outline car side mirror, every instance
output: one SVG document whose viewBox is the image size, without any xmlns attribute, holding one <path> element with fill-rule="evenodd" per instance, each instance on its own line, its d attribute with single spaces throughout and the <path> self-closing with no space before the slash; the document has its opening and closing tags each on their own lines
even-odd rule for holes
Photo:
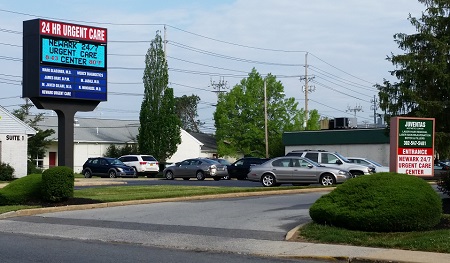
<svg viewBox="0 0 450 263">
<path fill-rule="evenodd" d="M 308 164 L 307 168 L 308 167 L 309 168 L 313 168 L 313 165 L 312 164 Z"/>
<path fill-rule="evenodd" d="M 336 159 L 336 164 L 343 164 L 343 162 L 342 161 L 338 159 L 337 161 Z"/>
</svg>

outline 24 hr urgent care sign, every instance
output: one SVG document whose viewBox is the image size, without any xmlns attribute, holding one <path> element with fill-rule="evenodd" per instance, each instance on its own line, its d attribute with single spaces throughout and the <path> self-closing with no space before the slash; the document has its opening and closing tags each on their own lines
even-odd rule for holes
<svg viewBox="0 0 450 263">
<path fill-rule="evenodd" d="M 107 33 L 105 28 L 101 28 L 79 25 L 65 23 L 61 22 L 45 20 L 40 19 L 40 35 L 47 35 L 57 37 L 62 37 L 66 38 L 83 40 L 96 42 L 107 43 Z"/>
<path fill-rule="evenodd" d="M 433 176 L 434 169 L 434 118 L 419 118 L 395 117 L 391 119 L 390 146 L 390 170 L 399 173 L 403 173 L 418 176 Z"/>
</svg>

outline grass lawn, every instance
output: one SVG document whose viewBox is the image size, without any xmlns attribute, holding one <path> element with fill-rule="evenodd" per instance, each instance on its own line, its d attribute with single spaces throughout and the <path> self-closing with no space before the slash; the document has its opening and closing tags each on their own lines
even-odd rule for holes
<svg viewBox="0 0 450 263">
<path fill-rule="evenodd" d="M 444 215 L 440 225 L 433 230 L 412 232 L 399 232 L 385 233 L 371 232 L 355 231 L 329 226 L 320 225 L 315 223 L 310 223 L 304 226 L 299 230 L 299 234 L 294 241 L 352 245 L 357 246 L 374 247 L 389 248 L 409 250 L 423 251 L 445 253 L 450 253 L 450 215 Z"/>
</svg>

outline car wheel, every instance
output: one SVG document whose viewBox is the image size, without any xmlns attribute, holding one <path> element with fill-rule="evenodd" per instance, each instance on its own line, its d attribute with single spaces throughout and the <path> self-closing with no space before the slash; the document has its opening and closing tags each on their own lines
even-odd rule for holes
<svg viewBox="0 0 450 263">
<path fill-rule="evenodd" d="M 330 186 L 336 184 L 336 181 L 333 175 L 329 174 L 325 174 L 320 177 L 320 184 L 323 186 Z"/>
<path fill-rule="evenodd" d="M 213 179 L 216 181 L 218 181 L 222 178 L 218 177 L 215 177 Z"/>
<path fill-rule="evenodd" d="M 87 178 L 91 178 L 92 176 L 92 174 L 90 170 L 85 170 L 84 173 L 84 177 Z"/>
<path fill-rule="evenodd" d="M 200 180 L 201 181 L 205 179 L 205 176 L 203 172 L 201 171 L 197 171 L 196 176 L 197 180 Z"/>
<path fill-rule="evenodd" d="M 230 175 L 227 175 L 222 178 L 225 180 L 231 180 L 231 179 Z"/>
<path fill-rule="evenodd" d="M 261 179 L 261 182 L 263 186 L 267 187 L 271 187 L 276 185 L 276 181 L 275 177 L 271 174 L 264 174 Z"/>
<path fill-rule="evenodd" d="M 169 171 L 166 172 L 165 177 L 167 180 L 173 180 L 174 178 L 174 176 L 173 172 L 169 170 Z"/>
<path fill-rule="evenodd" d="M 135 172 L 134 178 L 138 178 L 138 172 L 136 167 L 133 167 L 133 168 Z"/>
<path fill-rule="evenodd" d="M 187 178 L 183 178 L 183 180 L 190 180 L 190 178 L 188 176 Z"/>
<path fill-rule="evenodd" d="M 116 171 L 114 170 L 110 170 L 108 174 L 110 178 L 116 178 Z"/>
</svg>

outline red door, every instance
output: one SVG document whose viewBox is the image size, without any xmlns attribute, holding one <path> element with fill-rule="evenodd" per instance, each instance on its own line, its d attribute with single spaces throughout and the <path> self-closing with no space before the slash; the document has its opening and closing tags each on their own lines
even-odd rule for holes
<svg viewBox="0 0 450 263">
<path fill-rule="evenodd" d="M 49 168 L 56 166 L 56 152 L 49 152 Z"/>
</svg>

